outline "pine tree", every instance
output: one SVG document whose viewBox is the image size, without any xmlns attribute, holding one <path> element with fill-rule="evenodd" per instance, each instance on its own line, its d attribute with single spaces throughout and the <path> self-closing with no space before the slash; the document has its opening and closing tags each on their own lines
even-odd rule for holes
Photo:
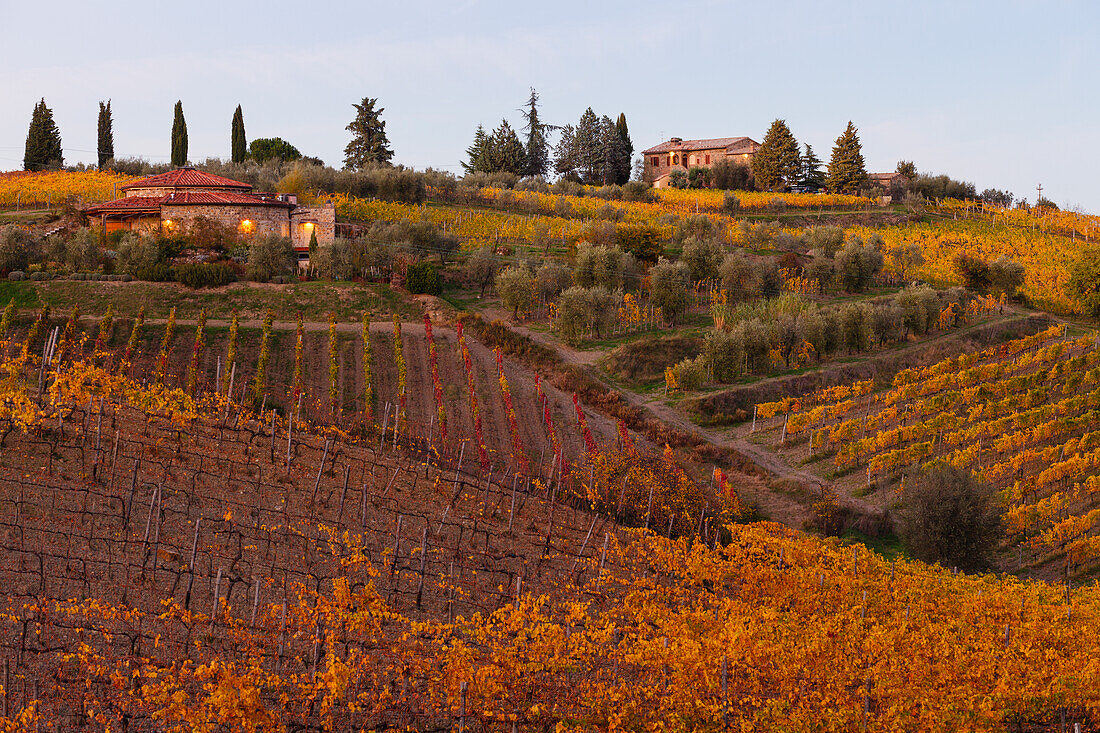
<svg viewBox="0 0 1100 733">
<path fill-rule="evenodd" d="M 104 169 L 108 161 L 114 158 L 113 131 L 113 120 L 110 99 L 105 103 L 100 100 L 97 128 L 97 160 L 99 169 Z"/>
<path fill-rule="evenodd" d="M 620 185 L 625 184 L 630 179 L 630 161 L 634 151 L 634 148 L 630 137 L 625 113 L 620 113 L 616 121 L 615 126 L 624 145 L 626 153 L 625 154 L 626 163 L 625 168 L 625 175 L 620 169 L 620 176 L 616 183 Z"/>
<path fill-rule="evenodd" d="M 824 187 L 825 183 L 825 175 L 821 168 L 822 161 L 818 158 L 809 144 L 806 144 L 804 153 L 801 159 L 801 176 L 800 185 L 809 189 L 818 190 Z"/>
<path fill-rule="evenodd" d="M 828 167 L 827 186 L 832 193 L 858 193 L 868 180 L 857 129 L 850 120 L 845 130 L 837 139 L 832 150 L 832 156 Z"/>
<path fill-rule="evenodd" d="M 558 143 L 554 152 L 554 168 L 557 173 L 565 177 L 573 177 L 577 175 L 576 133 L 573 125 L 565 125 L 561 130 Z"/>
<path fill-rule="evenodd" d="M 490 139 L 483 126 L 479 124 L 475 133 L 473 143 L 466 150 L 468 160 L 460 163 L 467 174 L 478 172 L 490 172 L 489 151 Z"/>
<path fill-rule="evenodd" d="M 525 145 L 526 161 L 525 174 L 531 176 L 545 176 L 549 169 L 550 161 L 550 152 L 546 134 L 548 126 L 541 122 L 538 113 L 538 105 L 539 95 L 532 86 L 529 98 L 526 104 L 525 113 L 526 122 L 524 128 L 526 138 Z"/>
<path fill-rule="evenodd" d="M 385 122 L 381 118 L 384 108 L 375 109 L 377 98 L 364 97 L 361 103 L 352 105 L 357 109 L 356 118 L 344 128 L 352 133 L 352 139 L 345 148 L 345 159 L 344 164 L 346 169 L 357 170 L 372 164 L 389 165 L 393 155 L 393 150 L 389 148 L 389 142 L 385 130 Z"/>
<path fill-rule="evenodd" d="M 505 119 L 494 132 L 490 140 L 489 148 L 490 172 L 508 172 L 518 175 L 523 175 L 527 162 L 527 156 L 523 145 L 512 127 Z"/>
<path fill-rule="evenodd" d="M 801 173 L 801 158 L 799 146 L 784 120 L 777 119 L 771 125 L 759 149 L 752 159 L 752 168 L 757 188 L 762 190 L 781 191 L 798 181 Z"/>
<path fill-rule="evenodd" d="M 242 107 L 238 105 L 233 116 L 231 126 L 231 160 L 235 163 L 243 163 L 247 156 L 247 145 L 245 129 L 243 119 L 243 112 Z"/>
<path fill-rule="evenodd" d="M 51 109 L 47 107 L 43 97 L 33 110 L 25 147 L 24 170 L 35 171 L 63 165 L 62 143 L 60 133 L 54 121 Z"/>
<path fill-rule="evenodd" d="M 181 102 L 179 99 L 175 105 L 171 139 L 171 164 L 175 167 L 181 167 L 187 164 L 188 141 L 186 123 Z"/>
</svg>

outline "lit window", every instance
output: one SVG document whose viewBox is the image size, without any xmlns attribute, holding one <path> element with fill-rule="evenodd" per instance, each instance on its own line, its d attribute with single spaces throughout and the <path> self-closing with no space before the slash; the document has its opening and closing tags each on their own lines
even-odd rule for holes
<svg viewBox="0 0 1100 733">
<path fill-rule="evenodd" d="M 254 225 L 252 221 L 248 219 L 245 219 L 240 222 L 239 229 L 244 233 L 250 233 L 254 230 Z"/>
</svg>

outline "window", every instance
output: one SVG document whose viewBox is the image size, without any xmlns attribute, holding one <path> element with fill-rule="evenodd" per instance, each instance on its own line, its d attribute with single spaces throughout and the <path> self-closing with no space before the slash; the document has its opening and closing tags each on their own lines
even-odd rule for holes
<svg viewBox="0 0 1100 733">
<path fill-rule="evenodd" d="M 652 164 L 655 168 L 660 166 L 660 160 L 659 156 L 653 156 L 652 160 Z"/>
<path fill-rule="evenodd" d="M 711 157 L 709 154 L 705 156 L 705 164 L 710 166 L 711 162 Z"/>
<path fill-rule="evenodd" d="M 671 166 L 671 156 L 666 156 L 666 167 Z"/>
<path fill-rule="evenodd" d="M 673 165 L 678 165 L 679 163 L 679 156 L 674 154 L 673 159 Z"/>
</svg>

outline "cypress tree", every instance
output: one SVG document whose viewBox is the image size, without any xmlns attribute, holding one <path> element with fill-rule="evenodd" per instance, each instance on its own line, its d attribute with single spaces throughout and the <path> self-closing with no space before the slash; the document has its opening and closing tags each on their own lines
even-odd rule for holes
<svg viewBox="0 0 1100 733">
<path fill-rule="evenodd" d="M 600 165 L 599 178 L 604 185 L 625 183 L 629 179 L 630 169 L 630 154 L 616 124 L 608 116 L 603 116 L 600 120 Z"/>
<path fill-rule="evenodd" d="M 630 137 L 625 113 L 620 113 L 615 123 L 616 129 L 622 141 L 625 152 L 626 164 L 619 169 L 619 178 L 615 181 L 620 185 L 624 184 L 629 180 L 630 172 L 630 162 L 634 149 L 631 138 Z"/>
<path fill-rule="evenodd" d="M 247 147 L 242 108 L 238 105 L 233 115 L 231 129 L 231 160 L 235 163 L 243 163 L 247 155 Z"/>
<path fill-rule="evenodd" d="M 108 161 L 114 158 L 113 131 L 113 120 L 110 99 L 105 103 L 100 100 L 97 128 L 97 152 L 98 166 L 100 170 L 104 169 Z"/>
<path fill-rule="evenodd" d="M 782 191 L 799 180 L 802 168 L 802 162 L 799 146 L 784 120 L 777 119 L 772 123 L 759 149 L 752 159 L 752 168 L 757 187 L 762 190 Z"/>
<path fill-rule="evenodd" d="M 828 169 L 827 186 L 832 193 L 857 193 L 868 181 L 857 128 L 849 121 L 845 130 L 837 139 L 832 150 L 832 154 Z"/>
<path fill-rule="evenodd" d="M 35 106 L 29 128 L 25 146 L 24 169 L 30 171 L 42 170 L 51 167 L 63 165 L 62 143 L 59 131 L 54 121 L 51 109 L 47 107 L 43 98 Z"/>
<path fill-rule="evenodd" d="M 531 176 L 544 176 L 549 169 L 550 159 L 549 147 L 545 134 L 547 126 L 541 122 L 538 113 L 538 104 L 539 96 L 536 90 L 532 86 L 525 113 L 526 123 L 524 129 L 526 136 L 525 149 L 527 161 L 524 173 Z"/>
<path fill-rule="evenodd" d="M 174 109 L 174 119 L 172 128 L 171 147 L 171 164 L 176 167 L 181 167 L 186 165 L 187 161 L 187 152 L 188 144 L 186 124 L 183 113 L 182 102 L 178 100 Z"/>
</svg>

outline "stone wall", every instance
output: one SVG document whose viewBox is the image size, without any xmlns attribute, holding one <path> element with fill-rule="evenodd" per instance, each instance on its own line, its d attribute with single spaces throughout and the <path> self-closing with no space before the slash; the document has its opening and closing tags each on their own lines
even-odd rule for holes
<svg viewBox="0 0 1100 733">
<path fill-rule="evenodd" d="M 300 206 L 290 211 L 290 227 L 292 242 L 295 248 L 308 250 L 311 234 L 315 231 L 319 244 L 329 244 L 335 239 L 335 206 L 331 201 L 327 201 L 323 204 L 315 206 Z"/>
<path fill-rule="evenodd" d="M 184 226 L 196 218 L 203 217 L 234 228 L 243 234 L 272 234 L 285 237 L 290 235 L 290 222 L 287 208 L 278 206 L 216 205 L 173 205 L 161 207 L 162 219 Z"/>
<path fill-rule="evenodd" d="M 147 216 L 122 219 L 105 218 L 103 221 L 106 233 L 122 230 L 153 233 L 157 231 L 161 224 L 161 220 L 159 216 Z M 93 225 L 99 222 L 98 216 L 92 219 Z"/>
</svg>

